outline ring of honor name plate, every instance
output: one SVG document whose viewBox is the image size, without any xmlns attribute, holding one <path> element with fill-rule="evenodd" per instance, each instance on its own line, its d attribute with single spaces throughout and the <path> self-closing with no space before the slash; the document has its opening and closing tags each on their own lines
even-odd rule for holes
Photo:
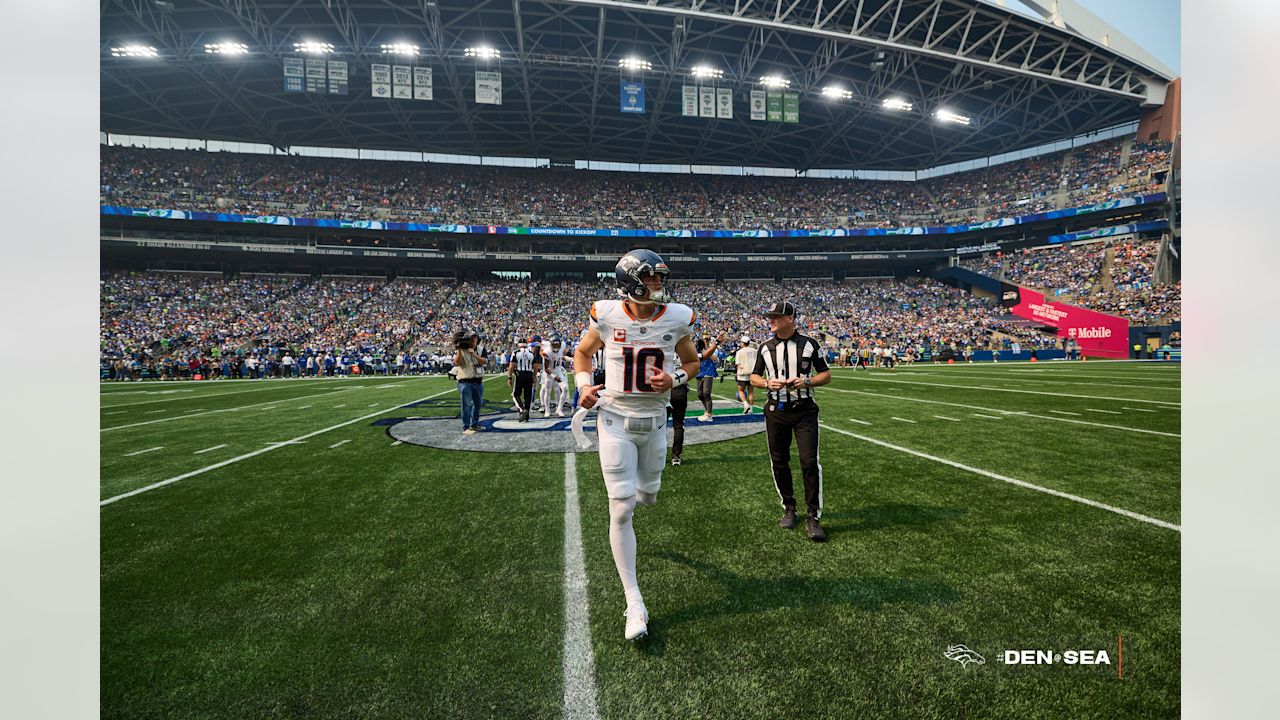
<svg viewBox="0 0 1280 720">
<path fill-rule="evenodd" d="M 481 431 L 471 435 L 463 434 L 458 416 L 426 418 L 422 417 L 386 418 L 372 424 L 386 426 L 390 437 L 403 443 L 443 449 L 484 452 L 526 453 L 531 452 L 598 452 L 595 425 L 598 413 L 592 412 L 587 416 L 584 428 L 593 445 L 585 451 L 578 447 L 571 430 L 572 409 L 566 402 L 565 417 L 543 418 L 541 412 L 532 413 L 529 422 L 519 423 L 519 415 L 508 407 L 502 412 L 483 414 L 480 420 Z M 703 407 L 692 391 L 684 425 L 684 442 L 686 446 L 730 440 L 760 433 L 765 430 L 764 417 L 760 408 L 755 406 L 750 414 L 742 414 L 742 405 L 735 401 L 713 400 L 716 413 L 712 422 L 701 422 Z M 668 418 L 668 448 L 674 431 Z"/>
</svg>

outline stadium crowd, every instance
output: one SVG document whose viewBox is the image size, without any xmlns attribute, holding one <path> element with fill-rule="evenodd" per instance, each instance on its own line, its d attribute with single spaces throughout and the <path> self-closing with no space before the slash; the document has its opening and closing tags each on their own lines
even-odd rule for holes
<svg viewBox="0 0 1280 720">
<path fill-rule="evenodd" d="M 941 225 L 1031 213 L 1157 190 L 1156 174 L 1169 166 L 1169 144 L 1146 144 L 1122 138 L 917 182 L 606 172 L 223 153 L 103 146 L 101 154 L 100 203 L 136 207 L 211 211 L 255 215 L 287 215 L 421 222 L 579 227 L 706 228 L 767 229 Z M 1123 163 L 1126 142 L 1132 147 Z"/>
</svg>

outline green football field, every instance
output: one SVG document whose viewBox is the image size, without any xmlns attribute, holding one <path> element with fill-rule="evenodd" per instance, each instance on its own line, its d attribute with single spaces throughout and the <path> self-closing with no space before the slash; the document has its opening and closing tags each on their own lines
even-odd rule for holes
<svg viewBox="0 0 1280 720">
<path fill-rule="evenodd" d="M 1180 711 L 1180 368 L 1177 364 L 1092 362 L 911 367 L 867 372 L 836 369 L 833 384 L 820 389 L 825 545 L 781 528 L 764 435 L 686 447 L 683 466 L 666 469 L 657 506 L 637 509 L 638 575 L 651 616 L 650 636 L 636 645 L 623 641 L 622 591 L 609 553 L 607 503 L 596 454 L 455 452 L 396 442 L 381 419 L 457 415 L 456 386 L 445 377 L 102 384 L 101 395 L 101 707 L 106 718 L 1056 718 L 1177 717 Z M 486 382 L 486 412 L 510 410 L 505 378 Z M 499 448 L 503 433 L 477 436 Z M 731 399 L 731 379 L 715 387 Z"/>
</svg>

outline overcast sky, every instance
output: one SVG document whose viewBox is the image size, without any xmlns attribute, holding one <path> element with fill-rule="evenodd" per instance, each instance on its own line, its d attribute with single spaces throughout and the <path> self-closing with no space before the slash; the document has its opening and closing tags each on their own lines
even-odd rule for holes
<svg viewBox="0 0 1280 720">
<path fill-rule="evenodd" d="M 1180 23 L 1181 9 L 1179 0 L 1078 0 L 1079 4 L 1120 31 L 1180 75 Z M 1005 0 L 1008 7 L 1035 15 L 1017 0 Z"/>
</svg>

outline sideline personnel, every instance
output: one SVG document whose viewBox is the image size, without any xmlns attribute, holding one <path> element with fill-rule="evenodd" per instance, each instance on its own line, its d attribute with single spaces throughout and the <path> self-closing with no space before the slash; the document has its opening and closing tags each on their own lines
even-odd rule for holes
<svg viewBox="0 0 1280 720">
<path fill-rule="evenodd" d="M 760 346 L 751 379 L 752 386 L 769 390 L 765 410 L 766 430 L 774 480 L 784 511 L 779 523 L 784 530 L 794 528 L 797 523 L 796 506 L 789 460 L 791 440 L 795 436 L 802 472 L 807 508 L 806 531 L 810 539 L 820 543 L 826 539 L 819 521 L 822 510 L 822 471 L 819 461 L 819 409 L 813 398 L 812 388 L 830 383 L 831 375 L 820 345 L 814 338 L 797 333 L 795 323 L 795 308 L 790 302 L 782 301 L 774 304 L 765 312 L 775 336 Z"/>
</svg>

